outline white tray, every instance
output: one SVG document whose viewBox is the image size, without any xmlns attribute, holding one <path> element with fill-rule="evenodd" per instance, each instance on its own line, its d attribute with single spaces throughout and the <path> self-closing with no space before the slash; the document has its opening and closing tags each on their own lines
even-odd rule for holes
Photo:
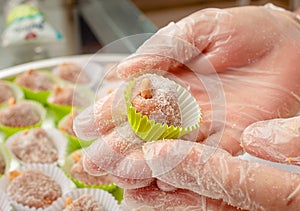
<svg viewBox="0 0 300 211">
<path fill-rule="evenodd" d="M 74 62 L 81 63 L 83 64 L 91 61 L 100 63 L 120 62 L 120 61 L 128 56 L 127 54 L 88 54 L 86 55 L 80 55 L 64 57 L 53 58 L 49 59 L 31 62 L 0 70 L 0 79 L 10 77 L 30 69 L 36 69 L 49 67 L 54 66 L 63 62 Z"/>
</svg>

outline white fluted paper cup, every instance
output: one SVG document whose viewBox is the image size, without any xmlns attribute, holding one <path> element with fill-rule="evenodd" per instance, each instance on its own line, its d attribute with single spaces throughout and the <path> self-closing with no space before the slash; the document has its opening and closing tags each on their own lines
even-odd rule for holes
<svg viewBox="0 0 300 211">
<path fill-rule="evenodd" d="M 0 190 L 0 210 L 7 211 L 12 210 L 12 209 L 9 198 L 8 197 L 5 193 L 4 191 Z"/>
<path fill-rule="evenodd" d="M 10 170 L 12 161 L 12 157 L 11 153 L 10 153 L 8 148 L 6 147 L 4 143 L 0 143 L 0 156 L 3 162 L 4 166 L 4 171 L 2 172 L 1 170 L 0 174 L 0 178 L 2 176 Z"/>
<path fill-rule="evenodd" d="M 61 190 L 61 197 L 56 200 L 56 201 L 60 199 L 63 195 L 69 192 L 73 189 L 75 188 L 75 186 L 67 177 L 60 168 L 52 164 L 27 164 L 22 166 L 19 170 L 19 171 L 23 172 L 23 171 L 31 169 L 35 169 L 39 170 L 48 176 L 56 182 L 59 186 Z M 21 203 L 18 203 L 12 199 L 8 196 L 11 200 L 11 204 L 14 210 L 19 211 L 40 211 L 44 210 L 51 211 L 57 211 L 57 209 L 53 206 L 55 202 L 54 202 L 49 206 L 48 207 L 43 209 L 41 208 L 36 208 L 22 205 Z M 10 184 L 9 176 L 7 175 L 6 175 L 0 179 L 0 189 L 4 190 L 6 193 L 6 191 Z"/>
<path fill-rule="evenodd" d="M 12 149 L 13 141 L 21 137 L 25 131 L 21 131 L 9 137 L 6 142 L 6 145 L 15 160 L 16 160 L 22 164 L 34 164 L 32 163 L 41 164 L 56 164 L 63 165 L 65 158 L 67 150 L 67 147 L 68 141 L 64 135 L 58 130 L 54 128 L 50 128 L 44 129 L 42 128 L 46 133 L 50 140 L 54 145 L 57 151 L 58 157 L 59 158 L 55 161 L 47 163 L 35 162 L 33 162 L 29 163 L 22 160 L 22 158 L 17 158 Z M 39 129 L 41 128 L 35 128 L 27 130 L 30 131 Z"/>
<path fill-rule="evenodd" d="M 109 193 L 103 190 L 99 189 L 81 188 L 83 189 L 76 189 L 64 195 L 63 196 L 63 197 L 56 201 L 53 205 L 54 206 L 56 210 L 62 210 L 67 207 L 66 206 L 66 200 L 70 197 L 73 201 L 79 198 L 83 195 L 89 195 L 93 196 L 94 199 L 99 202 L 99 204 L 103 207 L 104 211 L 122 211 L 118 203 L 113 196 Z"/>
</svg>

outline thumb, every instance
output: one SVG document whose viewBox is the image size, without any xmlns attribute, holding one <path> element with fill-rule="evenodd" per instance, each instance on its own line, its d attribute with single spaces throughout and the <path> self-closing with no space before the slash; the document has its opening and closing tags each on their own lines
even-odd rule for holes
<svg viewBox="0 0 300 211">
<path fill-rule="evenodd" d="M 294 118 L 279 119 L 275 119 L 264 121 L 257 122 L 247 127 L 244 131 L 242 135 L 242 140 L 241 144 L 245 151 L 252 155 L 263 159 L 281 163 L 291 163 L 296 165 L 300 165 L 300 117 L 292 117 Z"/>
</svg>

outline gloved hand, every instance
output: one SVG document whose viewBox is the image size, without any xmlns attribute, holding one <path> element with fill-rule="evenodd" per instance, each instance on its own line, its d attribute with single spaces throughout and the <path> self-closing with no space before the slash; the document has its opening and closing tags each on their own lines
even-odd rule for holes
<svg viewBox="0 0 300 211">
<path fill-rule="evenodd" d="M 181 140 L 173 141 L 163 141 L 145 144 L 131 133 L 126 120 L 113 118 L 111 106 L 120 97 L 113 94 L 82 113 L 76 118 L 75 129 L 81 138 L 94 138 L 101 135 L 101 139 L 87 149 L 84 163 L 86 170 L 93 174 L 100 174 L 104 171 L 114 174 L 116 183 L 126 188 L 139 188 L 126 191 L 127 204 L 136 205 L 143 203 L 147 206 L 162 209 L 155 201 L 144 200 L 150 192 L 163 194 L 166 200 L 173 198 L 175 203 L 170 206 L 177 207 L 181 204 L 195 206 L 204 206 L 203 200 L 193 203 L 186 198 L 175 204 L 176 195 L 169 192 L 159 192 L 158 188 L 168 191 L 177 188 L 176 193 L 188 194 L 194 198 L 196 193 L 209 198 L 222 200 L 234 206 L 245 209 L 283 209 L 287 207 L 299 209 L 298 192 L 299 176 L 258 164 L 240 160 L 224 151 L 208 145 L 216 146 L 220 140 L 219 146 L 232 154 L 241 151 L 239 140 L 243 129 L 254 122 L 281 117 L 290 117 L 295 115 L 299 108 L 299 100 L 300 88 L 298 84 L 300 77 L 298 73 L 300 53 L 300 32 L 299 21 L 295 14 L 275 8 L 265 7 L 243 7 L 223 10 L 212 9 L 200 11 L 178 22 L 162 29 L 142 46 L 135 55 L 119 65 L 119 73 L 124 78 L 143 72 L 154 72 L 158 69 L 167 70 L 188 83 L 191 91 L 199 103 L 204 115 L 197 141 L 205 143 L 206 145 Z M 223 88 L 226 104 L 218 104 L 220 89 L 212 89 L 219 86 Z M 211 101 L 211 96 L 217 96 L 215 101 Z M 141 188 L 148 185 L 150 189 Z M 125 131 L 126 136 L 120 135 Z M 217 71 L 218 80 L 214 71 Z M 153 177 L 159 180 L 154 181 Z"/>
<path fill-rule="evenodd" d="M 236 206 L 249 210 L 298 210 L 300 201 L 299 184 L 300 175 L 276 169 L 257 163 L 240 160 L 238 157 L 234 157 L 219 148 L 207 163 L 203 163 L 201 156 L 205 145 L 189 142 L 185 142 L 170 140 L 165 140 L 155 143 L 148 143 L 143 146 L 144 155 L 150 167 L 153 171 L 153 175 L 159 180 L 151 184 L 148 187 L 125 191 L 125 197 L 130 211 L 132 207 L 138 207 L 141 209 L 150 208 L 154 210 L 167 210 L 167 208 L 182 210 L 236 210 L 235 208 L 223 203 L 225 201 Z M 299 133 L 300 117 L 283 119 L 275 119 L 253 123 L 245 129 L 242 135 L 242 145 L 247 152 L 251 154 L 271 161 L 299 165 L 299 154 L 300 150 L 299 137 Z M 184 161 L 166 174 L 161 175 L 161 172 L 166 172 L 169 168 L 169 161 L 176 162 L 179 157 L 185 157 Z M 213 198 L 220 198 L 224 200 L 223 202 L 204 197 L 203 195 Z M 171 189 L 175 186 L 181 189 Z M 177 199 L 181 199 L 179 204 Z M 195 193 L 199 193 L 198 197 Z"/>
<path fill-rule="evenodd" d="M 195 208 L 206 210 L 234 210 L 234 208 L 224 204 L 220 206 L 220 202 L 199 196 L 193 196 L 194 192 L 214 198 L 221 198 L 225 201 L 236 206 L 249 210 L 298 210 L 300 201 L 299 184 L 300 175 L 299 168 L 293 169 L 296 166 L 282 166 L 279 168 L 290 169 L 297 172 L 297 174 L 279 170 L 258 163 L 243 161 L 237 157 L 233 157 L 221 150 L 217 151 L 208 162 L 203 163 L 200 156 L 203 152 L 204 146 L 196 143 L 164 140 L 156 143 L 148 143 L 143 146 L 144 153 L 150 167 L 153 171 L 153 175 L 160 180 L 157 184 L 161 189 L 152 184 L 146 188 L 142 188 L 131 190 L 125 192 L 128 203 L 132 207 L 150 207 L 159 210 L 164 210 L 172 204 L 176 206 L 176 199 L 185 198 L 182 211 L 185 205 Z M 252 124 L 245 129 L 242 135 L 241 144 L 246 152 L 266 160 L 288 164 L 300 165 L 300 149 L 299 136 L 300 116 L 290 118 L 275 119 L 257 122 Z M 159 174 L 169 168 L 169 160 L 175 161 L 181 156 L 185 157 L 184 161 L 174 169 L 163 175 Z M 181 189 L 174 191 L 167 190 L 163 181 L 169 185 L 173 185 Z M 183 189 L 191 190 L 190 193 Z M 165 188 L 166 192 L 160 191 Z M 163 203 L 166 201 L 170 202 L 167 204 Z M 276 164 L 268 164 L 276 166 Z"/>
</svg>

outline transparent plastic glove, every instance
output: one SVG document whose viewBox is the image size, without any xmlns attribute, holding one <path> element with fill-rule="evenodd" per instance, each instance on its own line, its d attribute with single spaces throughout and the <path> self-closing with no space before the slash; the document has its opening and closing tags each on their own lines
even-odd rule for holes
<svg viewBox="0 0 300 211">
<path fill-rule="evenodd" d="M 160 30 L 140 47 L 136 53 L 121 63 L 118 68 L 120 76 L 124 78 L 146 72 L 160 72 L 160 70 L 167 70 L 189 84 L 191 91 L 198 101 L 203 113 L 203 123 L 200 128 L 198 140 L 216 146 L 215 142 L 220 142 L 219 146 L 234 154 L 238 153 L 240 149 L 240 136 L 244 128 L 250 124 L 257 121 L 281 117 L 290 117 L 295 115 L 299 108 L 299 96 L 300 90 L 297 82 L 300 78 L 298 71 L 298 59 L 300 54 L 299 21 L 296 15 L 273 6 L 269 5 L 265 7 L 242 7 L 223 10 L 209 9 L 197 12 L 183 19 L 177 23 L 172 23 Z M 181 42 L 182 39 L 191 45 Z M 186 68 L 190 69 L 194 72 L 188 72 Z M 225 100 L 221 100 L 223 92 Z M 219 99 L 212 99 L 218 95 Z M 203 84 L 204 80 L 208 84 Z M 221 87 L 217 85 L 221 82 Z"/>
<path fill-rule="evenodd" d="M 232 211 L 241 210 L 228 205 L 221 200 L 216 200 L 207 198 L 199 195 L 191 191 L 180 189 L 175 190 L 177 191 L 162 192 L 155 184 L 151 184 L 150 186 L 142 188 L 137 189 L 125 190 L 124 197 L 127 199 L 122 202 L 122 207 L 124 211 L 143 210 L 163 210 L 176 211 L 207 210 Z"/>
<path fill-rule="evenodd" d="M 115 98 L 116 93 L 112 93 L 112 94 L 104 98 L 85 110 L 76 117 L 74 121 L 74 128 L 78 136 L 86 140 L 101 137 L 85 150 L 83 165 L 88 172 L 93 175 L 101 175 L 108 172 L 115 177 L 115 181 L 119 186 L 135 188 L 146 186 L 153 181 L 151 172 L 143 157 L 142 148 L 144 142 L 134 134 L 125 118 L 114 119 L 111 108 L 119 104 L 115 102 L 116 96 Z"/>
<path fill-rule="evenodd" d="M 203 153 L 204 146 L 187 142 L 182 143 L 173 141 L 162 141 L 159 143 L 143 145 L 144 153 L 154 176 L 158 171 L 160 181 L 204 195 L 214 198 L 221 198 L 231 204 L 248 210 L 298 210 L 300 197 L 299 181 L 300 175 L 298 169 L 298 174 L 294 174 L 289 172 L 271 168 L 262 164 L 240 160 L 236 157 L 232 157 L 219 149 L 205 165 L 201 160 L 201 153 Z M 241 144 L 246 152 L 257 157 L 275 162 L 298 165 L 300 164 L 299 152 L 300 152 L 299 136 L 300 116 L 291 118 L 266 120 L 254 123 L 246 128 L 243 133 Z M 141 202 L 138 197 L 142 195 L 149 196 L 146 189 L 128 190 L 127 197 L 131 204 Z M 184 161 L 174 169 L 166 174 L 159 175 L 168 168 L 170 161 L 175 162 L 181 156 L 186 156 Z M 280 167 L 288 170 L 288 166 Z M 223 190 L 218 193 L 217 189 Z M 152 204 L 153 207 L 157 206 Z"/>
<path fill-rule="evenodd" d="M 243 133 L 241 145 L 242 145 L 246 152 L 257 157 L 270 161 L 289 164 L 300 165 L 300 129 L 299 131 L 300 123 L 300 117 L 281 119 L 275 119 L 264 121 L 254 123 L 246 128 Z"/>
<path fill-rule="evenodd" d="M 216 150 L 213 156 L 207 162 L 203 162 L 202 155 L 207 147 L 199 143 L 176 140 L 164 140 L 154 143 L 148 143 L 144 145 L 143 150 L 148 163 L 152 171 L 153 176 L 166 183 L 181 189 L 189 190 L 200 195 L 216 199 L 221 199 L 231 205 L 248 210 L 300 210 L 300 175 L 280 170 L 258 163 L 241 160 L 237 157 L 231 155 L 227 152 L 221 149 Z M 177 160 L 180 156 L 185 159 L 169 172 L 169 163 Z M 129 197 L 133 198 L 138 201 L 133 195 Z M 161 172 L 167 172 L 162 175 Z M 135 194 L 144 194 L 136 192 Z M 155 207 L 155 202 L 152 206 Z"/>
<path fill-rule="evenodd" d="M 280 117 L 290 117 L 295 115 L 299 108 L 299 89 L 298 82 L 300 78 L 298 72 L 300 64 L 298 61 L 300 57 L 300 28 L 297 17 L 293 14 L 288 12 L 266 7 L 241 7 L 231 9 L 221 10 L 213 9 L 200 11 L 178 22 L 162 29 L 139 49 L 137 54 L 127 59 L 119 65 L 119 72 L 123 79 L 142 72 L 154 72 L 161 70 L 167 70 L 189 84 L 191 92 L 197 99 L 204 115 L 197 141 L 214 146 L 218 145 L 234 155 L 241 150 L 239 139 L 244 128 L 254 122 Z M 107 100 L 87 115 L 79 115 L 75 121 L 75 129 L 79 135 L 85 134 L 84 138 L 95 137 L 101 135 L 100 139 L 92 144 L 86 151 L 84 163 L 86 170 L 93 174 L 101 174 L 104 170 L 115 175 L 117 184 L 127 188 L 137 188 L 151 184 L 155 177 L 173 186 L 190 190 L 211 198 L 221 199 L 235 206 L 244 208 L 255 207 L 269 207 L 269 203 L 274 203 L 265 198 L 271 194 L 263 192 L 262 188 L 266 181 L 251 186 L 251 181 L 245 180 L 247 184 L 236 184 L 232 187 L 225 182 L 219 185 L 215 183 L 209 189 L 191 188 L 189 181 L 169 180 L 165 178 L 173 167 L 176 169 L 180 162 L 174 162 L 171 155 L 168 164 L 158 175 L 157 165 L 151 166 L 149 161 L 145 162 L 142 147 L 145 144 L 134 136 L 122 137 L 119 129 L 129 131 L 125 121 L 115 121 L 111 113 L 112 102 Z M 234 161 L 234 168 L 219 176 L 230 178 L 241 165 L 241 176 L 247 176 L 243 172 L 259 176 L 261 169 L 259 164 L 246 164 L 225 152 L 224 160 L 215 163 L 215 168 L 222 169 L 223 162 Z M 224 94 L 226 103 L 210 102 L 210 96 L 220 96 Z M 180 140 L 176 153 L 185 153 L 184 149 L 190 142 Z M 295 205 L 287 199 L 288 193 L 278 202 L 280 206 L 287 205 L 283 201 Z M 198 183 L 207 184 L 214 178 L 200 177 Z M 210 89 L 206 92 L 201 80 L 209 81 Z M 255 197 L 248 197 L 252 190 L 254 194 L 265 196 L 257 201 Z M 286 191 L 296 190 L 295 184 L 291 183 Z M 210 153 L 211 157 L 203 156 L 201 161 L 213 158 L 215 154 Z M 246 190 L 240 195 L 236 193 L 240 190 Z M 215 70 L 220 80 L 214 80 L 216 75 Z M 197 143 L 196 148 L 205 146 Z M 193 169 L 197 171 L 198 167 L 194 164 Z M 288 183 L 281 177 L 280 182 Z M 197 51 L 189 46 L 197 47 Z M 241 198 L 233 198 L 233 194 Z M 271 173 L 271 168 L 265 171 Z M 177 40 L 184 40 L 183 44 Z M 280 172 L 274 174 L 285 175 Z M 221 83 L 223 90 L 219 89 Z M 187 70 L 191 68 L 194 72 Z"/>
<path fill-rule="evenodd" d="M 224 10 L 210 9 L 197 12 L 175 24 L 174 23 L 162 29 L 139 49 L 136 56 L 132 56 L 119 65 L 119 73 L 124 78 L 142 72 L 149 71 L 154 72 L 158 69 L 168 70 L 187 82 L 193 95 L 197 98 L 203 113 L 203 123 L 200 128 L 198 140 L 207 143 L 218 142 L 221 136 L 220 146 L 233 154 L 241 151 L 239 140 L 241 133 L 245 127 L 256 121 L 281 117 L 291 117 L 299 110 L 299 89 L 298 82 L 300 78 L 298 71 L 300 65 L 298 61 L 300 54 L 300 27 L 297 17 L 292 13 L 268 7 L 241 7 Z M 204 80 L 209 81 L 214 70 L 200 64 L 207 64 L 208 60 L 218 73 L 220 81 L 210 81 L 213 87 L 218 87 L 221 81 L 223 90 L 209 90 L 217 95 L 224 91 L 226 104 L 218 104 L 211 110 L 212 102 L 210 102 L 209 96 L 193 72 L 188 71 L 181 63 L 198 67 L 193 69 Z M 80 118 L 94 120 L 98 123 L 79 123 L 76 128 L 79 135 L 85 134 L 84 128 L 94 131 L 98 130 L 98 124 L 111 121 L 110 128 L 116 125 L 109 116 L 111 106 L 100 112 L 96 107 L 95 112 Z M 189 45 L 183 46 L 177 39 L 179 38 L 196 47 L 204 54 L 198 55 L 193 47 L 189 52 Z M 168 57 L 146 54 L 150 52 L 160 55 L 168 55 Z M 157 35 L 168 35 L 169 40 L 160 41 L 166 37 Z M 181 62 L 169 58 L 181 58 Z M 220 125 L 224 125 L 226 130 L 222 131 Z"/>
</svg>

